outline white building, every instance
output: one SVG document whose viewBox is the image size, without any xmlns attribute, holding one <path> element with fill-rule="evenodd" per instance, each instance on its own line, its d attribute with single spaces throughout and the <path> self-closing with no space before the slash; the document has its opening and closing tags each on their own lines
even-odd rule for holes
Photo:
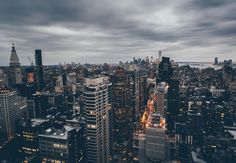
<svg viewBox="0 0 236 163">
<path fill-rule="evenodd" d="M 10 140 L 14 137 L 15 133 L 15 121 L 25 116 L 26 110 L 27 108 L 26 99 L 21 97 L 17 96 L 17 92 L 13 90 L 4 88 L 0 90 L 0 146 L 4 144 L 6 142 Z"/>
<path fill-rule="evenodd" d="M 109 126 L 109 112 L 111 108 L 111 106 L 108 101 L 108 78 L 104 77 L 99 77 L 101 78 L 90 79 L 86 79 L 85 81 L 84 94 L 84 107 L 86 114 L 86 127 L 85 127 L 87 139 L 86 142 L 87 162 L 93 162 L 95 163 L 100 162 L 104 163 L 109 162 L 110 150 Z"/>
</svg>

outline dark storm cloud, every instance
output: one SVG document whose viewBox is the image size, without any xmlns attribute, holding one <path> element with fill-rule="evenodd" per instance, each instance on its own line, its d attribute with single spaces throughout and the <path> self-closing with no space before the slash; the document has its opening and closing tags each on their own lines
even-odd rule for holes
<svg viewBox="0 0 236 163">
<path fill-rule="evenodd" d="M 2 66 L 8 64 L 10 47 L 13 40 L 16 44 L 18 54 L 23 64 L 28 64 L 27 56 L 33 56 L 33 49 L 42 47 L 46 64 L 68 61 L 87 62 L 116 62 L 134 57 L 141 57 L 155 55 L 159 49 L 163 49 L 165 54 L 176 60 L 189 60 L 197 58 L 203 59 L 203 57 L 209 60 L 218 55 L 221 59 L 229 57 L 234 58 L 235 49 L 236 23 L 236 1 L 232 0 L 168 0 L 164 1 L 160 0 L 122 0 L 118 1 L 104 0 L 42 0 L 38 1 L 28 0 L 0 0 L 0 54 L 1 58 L 0 63 Z M 221 55 L 223 48 L 228 54 Z"/>
</svg>

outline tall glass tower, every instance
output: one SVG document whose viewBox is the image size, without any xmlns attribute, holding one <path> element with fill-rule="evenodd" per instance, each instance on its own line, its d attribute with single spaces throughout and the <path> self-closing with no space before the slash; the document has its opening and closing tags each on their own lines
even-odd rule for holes
<svg viewBox="0 0 236 163">
<path fill-rule="evenodd" d="M 40 49 L 36 49 L 35 52 L 35 58 L 36 70 L 37 86 L 37 91 L 40 91 L 38 92 L 42 91 L 43 87 L 44 88 L 43 71 L 42 58 L 41 50 Z"/>
</svg>

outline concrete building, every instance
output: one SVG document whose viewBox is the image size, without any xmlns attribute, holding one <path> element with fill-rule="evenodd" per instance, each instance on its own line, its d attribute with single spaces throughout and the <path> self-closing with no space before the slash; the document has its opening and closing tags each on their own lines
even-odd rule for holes
<svg viewBox="0 0 236 163">
<path fill-rule="evenodd" d="M 168 84 L 164 82 L 159 83 L 157 86 L 156 86 L 154 90 L 156 98 L 155 100 L 157 104 L 157 108 L 156 109 L 159 114 L 164 117 L 165 116 L 165 112 L 167 109 L 167 96 L 168 88 Z"/>
<path fill-rule="evenodd" d="M 14 138 L 15 134 L 15 121 L 18 119 L 22 118 L 27 107 L 25 98 L 24 98 L 17 96 L 17 92 L 11 89 L 3 88 L 1 89 L 0 90 L 0 146 Z"/>
<path fill-rule="evenodd" d="M 17 120 L 16 123 L 16 136 L 17 150 L 21 161 L 30 162 L 38 162 L 39 160 L 39 144 L 38 135 L 45 129 L 49 126 L 49 120 L 39 119 L 33 119 L 31 120 Z"/>
<path fill-rule="evenodd" d="M 109 104 L 108 95 L 108 89 L 109 85 L 108 78 L 106 77 L 102 77 L 98 78 L 90 79 L 86 78 L 85 82 L 84 91 L 84 105 L 86 124 L 85 128 L 85 132 L 87 137 L 86 142 L 87 162 L 91 163 L 92 162 L 97 163 L 95 162 L 100 162 L 104 163 L 109 162 L 110 151 L 110 147 L 109 116 L 109 112 L 111 108 L 111 105 Z"/>
<path fill-rule="evenodd" d="M 133 130 L 132 122 L 134 118 L 135 114 L 135 107 L 132 107 L 132 102 L 131 100 L 136 96 L 132 96 L 130 91 L 132 91 L 130 88 L 130 84 L 132 84 L 131 80 L 129 80 L 129 77 L 124 68 L 118 68 L 115 70 L 115 74 L 111 77 L 112 85 L 112 102 L 113 106 L 112 110 L 113 122 L 113 129 L 112 133 L 113 135 L 112 146 L 113 150 L 112 151 L 114 155 L 119 155 L 119 158 L 122 153 L 127 153 L 128 147 L 131 141 L 132 135 L 132 128 Z"/>
<path fill-rule="evenodd" d="M 85 151 L 84 148 L 84 142 L 83 133 L 80 127 L 77 127 L 65 126 L 59 123 L 54 125 L 54 127 L 46 129 L 42 134 L 39 134 L 39 145 L 40 161 L 43 163 L 52 163 L 50 162 L 59 163 L 77 163 L 84 162 Z"/>
<path fill-rule="evenodd" d="M 37 88 L 37 92 L 38 90 L 39 92 L 43 90 L 44 86 L 44 82 L 43 71 L 42 56 L 41 50 L 40 49 L 36 49 L 35 52 L 35 57 L 36 73 Z"/>
</svg>

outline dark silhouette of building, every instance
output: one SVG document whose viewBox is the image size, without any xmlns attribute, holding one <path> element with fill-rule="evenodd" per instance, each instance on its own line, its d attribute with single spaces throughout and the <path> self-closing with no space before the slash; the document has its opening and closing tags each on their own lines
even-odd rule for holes
<svg viewBox="0 0 236 163">
<path fill-rule="evenodd" d="M 174 132 L 174 126 L 177 119 L 177 118 L 179 111 L 179 81 L 174 79 L 172 79 L 168 81 L 169 89 L 168 87 L 167 98 L 167 103 L 166 122 L 167 130 L 170 134 Z"/>
<path fill-rule="evenodd" d="M 165 81 L 165 82 L 169 80 L 172 76 L 173 74 L 173 70 L 171 66 L 170 59 L 171 58 L 166 57 L 162 57 L 162 60 L 160 64 L 159 65 L 159 78 L 161 81 Z"/>
<path fill-rule="evenodd" d="M 127 152 L 129 147 L 128 147 L 131 141 L 132 137 L 132 127 L 133 129 L 132 122 L 132 117 L 134 117 L 134 111 L 131 111 L 135 108 L 131 107 L 130 84 L 129 77 L 123 68 L 117 68 L 114 75 L 111 78 L 113 90 L 113 133 L 113 153 L 114 155 L 123 153 L 123 154 Z"/>
<path fill-rule="evenodd" d="M 218 57 L 215 57 L 215 61 L 214 64 L 217 65 L 218 65 L 219 61 L 218 63 Z"/>
<path fill-rule="evenodd" d="M 37 49 L 35 51 L 35 57 L 36 71 L 37 87 L 37 91 L 42 91 L 44 87 L 43 71 L 42 58 L 41 50 Z"/>
<path fill-rule="evenodd" d="M 39 145 L 38 134 L 42 133 L 42 131 L 48 127 L 49 127 L 49 122 L 48 120 L 38 119 L 33 119 L 31 120 L 26 121 L 24 120 L 20 120 L 16 121 L 16 139 L 18 155 L 20 161 L 31 162 L 39 162 Z"/>
</svg>

